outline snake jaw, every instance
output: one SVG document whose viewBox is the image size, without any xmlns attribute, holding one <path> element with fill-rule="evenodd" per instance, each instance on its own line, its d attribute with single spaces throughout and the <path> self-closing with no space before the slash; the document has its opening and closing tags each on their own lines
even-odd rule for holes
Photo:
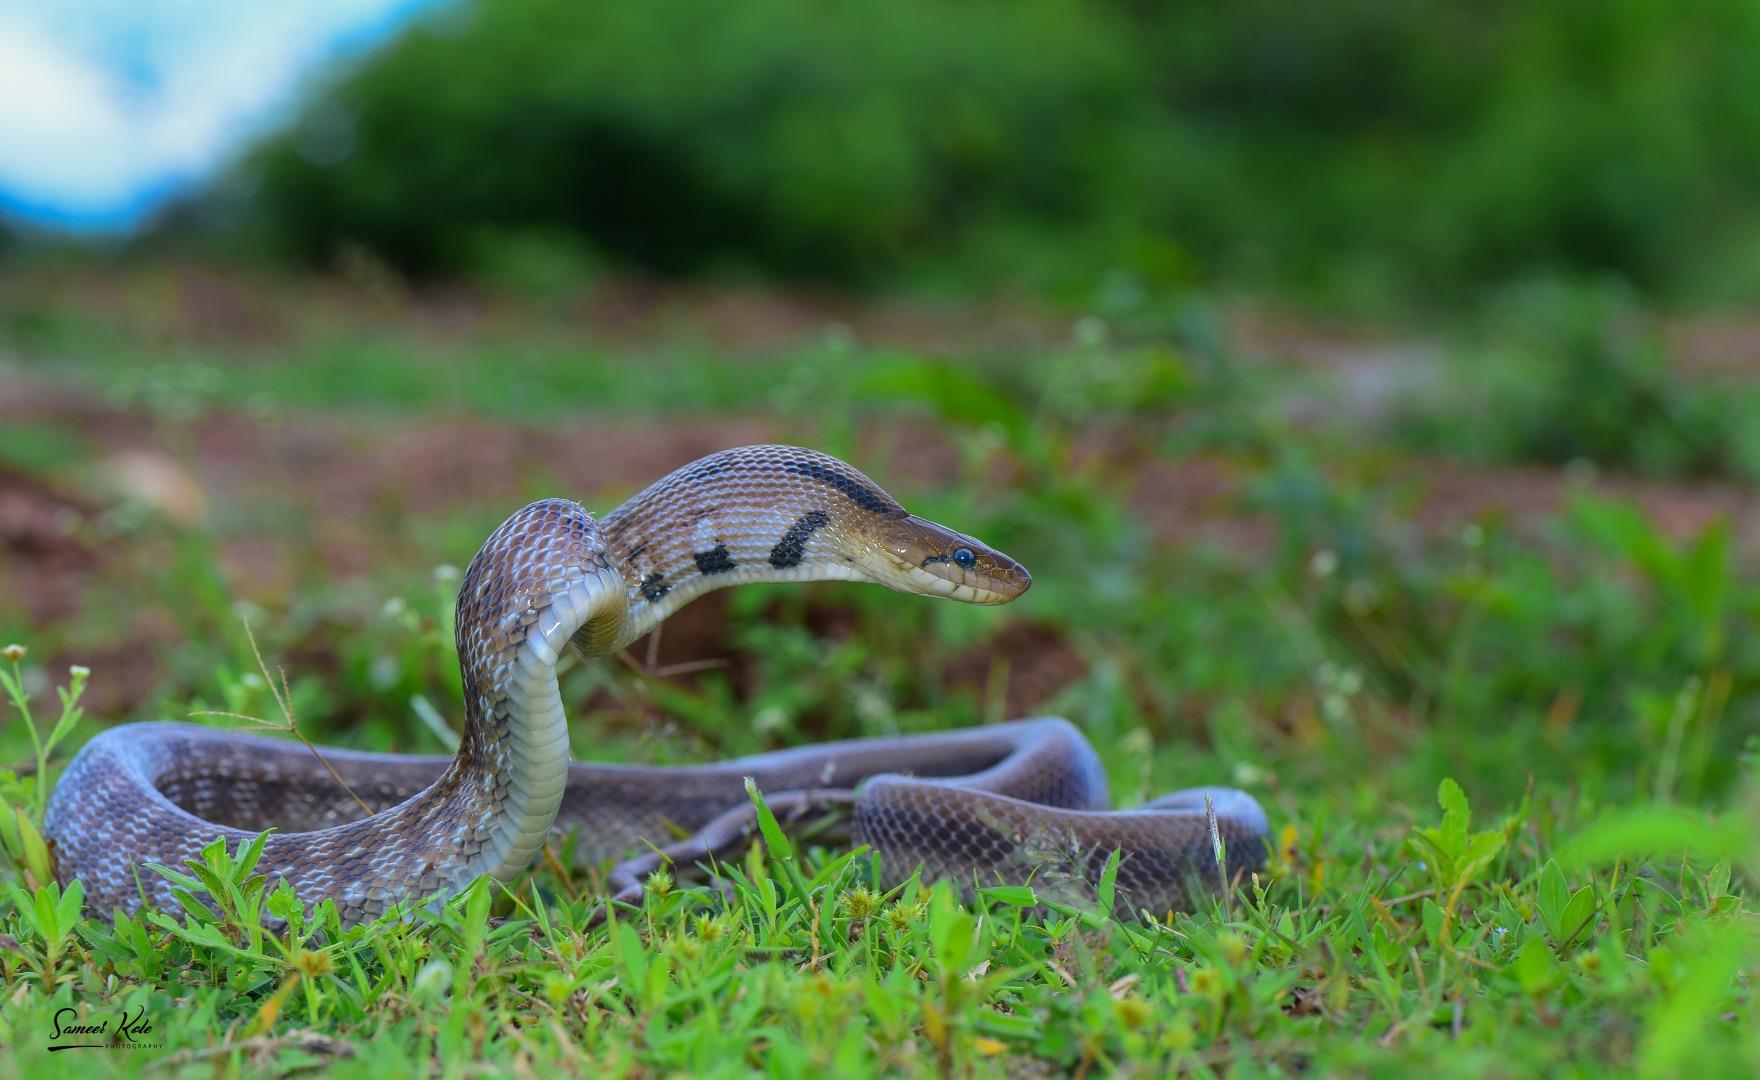
<svg viewBox="0 0 1760 1080">
<path fill-rule="evenodd" d="M 924 594 L 941 596 L 964 603 L 980 606 L 997 606 L 1011 602 L 1015 596 L 991 588 L 960 583 L 924 574 L 927 587 L 921 590 Z"/>
</svg>

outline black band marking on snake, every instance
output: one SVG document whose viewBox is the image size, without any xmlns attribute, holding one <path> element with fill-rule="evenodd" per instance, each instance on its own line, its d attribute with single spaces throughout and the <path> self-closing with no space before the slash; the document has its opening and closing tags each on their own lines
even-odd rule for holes
<svg viewBox="0 0 1760 1080">
<path fill-rule="evenodd" d="M 640 590 L 644 598 L 651 603 L 659 601 L 670 591 L 671 587 L 665 581 L 665 574 L 658 572 L 652 572 L 640 583 Z"/>
<path fill-rule="evenodd" d="M 779 570 L 799 565 L 803 558 L 805 543 L 816 530 L 826 525 L 830 519 L 828 514 L 821 510 L 815 509 L 805 514 L 794 523 L 769 554 L 769 564 Z"/>
<path fill-rule="evenodd" d="M 707 576 L 731 571 L 737 568 L 737 563 L 733 561 L 724 542 L 709 551 L 695 553 L 693 557 L 700 572 Z"/>
<path fill-rule="evenodd" d="M 809 460 L 788 462 L 786 466 L 788 471 L 817 480 L 833 487 L 861 507 L 874 513 L 890 516 L 903 516 L 905 511 L 882 493 L 861 483 L 855 479 L 834 470 L 819 461 Z"/>
</svg>

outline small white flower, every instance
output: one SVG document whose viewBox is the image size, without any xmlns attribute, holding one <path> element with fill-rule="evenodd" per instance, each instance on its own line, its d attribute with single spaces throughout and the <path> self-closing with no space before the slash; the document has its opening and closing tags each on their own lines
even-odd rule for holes
<svg viewBox="0 0 1760 1080">
<path fill-rule="evenodd" d="M 760 709 L 752 718 L 751 724 L 755 731 L 762 733 L 778 730 L 786 724 L 787 720 L 786 712 L 779 706 L 771 705 Z"/>
<path fill-rule="evenodd" d="M 395 659 L 386 655 L 380 655 L 375 657 L 369 666 L 368 675 L 370 683 L 377 689 L 387 689 L 396 684 L 401 674 L 401 667 Z"/>
<path fill-rule="evenodd" d="M 437 998 L 443 995 L 450 989 L 453 978 L 453 970 L 450 964 L 441 959 L 434 959 L 425 964 L 414 979 L 411 988 L 414 996 L 418 997 Z"/>
<path fill-rule="evenodd" d="M 1078 320 L 1074 327 L 1074 335 L 1077 344 L 1085 348 L 1093 348 L 1104 344 L 1108 336 L 1106 323 L 1100 317 L 1089 315 Z"/>
</svg>

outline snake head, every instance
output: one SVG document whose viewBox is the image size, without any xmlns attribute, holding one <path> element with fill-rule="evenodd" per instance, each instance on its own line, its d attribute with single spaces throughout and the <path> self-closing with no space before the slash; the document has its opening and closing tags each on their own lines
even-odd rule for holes
<svg viewBox="0 0 1760 1080">
<path fill-rule="evenodd" d="M 907 514 L 874 522 L 874 553 L 865 562 L 870 576 L 879 583 L 900 592 L 945 597 L 977 605 L 1000 605 L 1014 600 L 1031 586 L 1031 576 L 1019 562 L 979 541 L 918 516 Z"/>
</svg>

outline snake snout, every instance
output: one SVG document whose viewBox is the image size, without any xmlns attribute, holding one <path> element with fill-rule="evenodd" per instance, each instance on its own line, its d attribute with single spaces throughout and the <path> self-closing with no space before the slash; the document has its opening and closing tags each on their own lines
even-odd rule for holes
<svg viewBox="0 0 1760 1080">
<path fill-rule="evenodd" d="M 974 595 L 967 602 L 985 605 L 994 605 L 1008 603 L 1022 595 L 1031 587 L 1032 577 L 1024 566 L 1001 552 L 990 551 L 988 565 L 982 562 L 968 570 L 962 587 L 971 590 Z"/>
</svg>

